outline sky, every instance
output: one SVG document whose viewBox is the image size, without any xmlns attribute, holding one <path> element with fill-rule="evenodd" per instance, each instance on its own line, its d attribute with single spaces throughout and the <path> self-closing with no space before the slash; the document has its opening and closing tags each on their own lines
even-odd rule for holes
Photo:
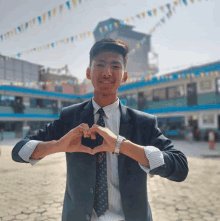
<svg viewBox="0 0 220 221">
<path fill-rule="evenodd" d="M 165 16 L 165 22 L 155 30 L 151 37 L 151 50 L 158 54 L 159 71 L 164 73 L 190 66 L 202 64 L 220 60 L 220 15 L 219 11 L 220 5 L 220 0 L 194 0 L 194 4 L 187 0 L 188 5 L 180 4 L 176 7 L 175 13 L 168 19 L 165 14 L 158 8 L 169 3 L 173 4 L 174 0 L 103 0 L 81 0 L 82 3 L 70 11 L 65 7 L 63 13 L 59 14 L 43 24 L 34 26 L 25 32 L 6 40 L 2 44 L 0 41 L 0 54 L 9 56 L 54 42 L 89 31 L 93 31 L 99 22 L 110 18 L 114 18 L 125 21 L 126 17 L 131 17 L 148 10 L 158 9 L 158 15 L 144 18 L 131 23 L 126 23 L 134 26 L 133 30 L 143 33 L 150 34 L 151 28 Z M 66 44 L 62 44 L 52 49 L 23 55 L 20 59 L 42 65 L 46 67 L 59 68 L 63 67 L 67 64 L 72 75 L 78 78 L 82 82 L 86 76 L 86 69 L 89 63 L 89 52 L 94 42 L 94 36 Z M 55 0 L 51 1 L 39 0 L 0 0 L 0 36 L 21 25 L 66 2 L 65 0 Z"/>
</svg>

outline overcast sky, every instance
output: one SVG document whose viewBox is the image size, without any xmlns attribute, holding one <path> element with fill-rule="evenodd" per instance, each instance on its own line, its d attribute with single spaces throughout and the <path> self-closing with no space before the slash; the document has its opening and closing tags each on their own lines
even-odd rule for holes
<svg viewBox="0 0 220 221">
<path fill-rule="evenodd" d="M 183 4 L 176 6 L 176 11 L 170 19 L 166 18 L 166 22 L 152 34 L 152 47 L 159 56 L 159 69 L 164 70 L 178 66 L 193 64 L 204 63 L 219 60 L 220 42 L 220 0 L 194 0 L 193 4 L 188 0 L 188 7 Z M 124 20 L 128 17 L 134 16 L 139 13 L 157 8 L 168 3 L 173 4 L 174 0 L 134 0 L 82 0 L 81 4 L 69 11 L 65 8 L 62 14 L 51 18 L 51 20 L 43 24 L 34 26 L 23 33 L 9 39 L 0 44 L 0 53 L 8 56 L 53 42 L 59 41 L 68 37 L 83 33 L 87 31 L 93 31 L 98 23 L 111 17 L 117 19 Z M 21 59 L 46 66 L 46 67 L 59 68 L 67 64 L 72 74 L 77 77 L 82 81 L 86 76 L 86 71 L 89 61 L 89 51 L 94 42 L 93 36 L 73 43 L 59 45 L 56 48 L 21 56 Z M 32 19 L 37 17 L 67 1 L 62 0 L 44 1 L 46 0 L 0 0 L 0 35 L 5 33 Z M 131 24 L 135 26 L 134 30 L 148 34 L 150 30 L 164 15 L 160 10 L 157 16 L 147 17 Z"/>
</svg>

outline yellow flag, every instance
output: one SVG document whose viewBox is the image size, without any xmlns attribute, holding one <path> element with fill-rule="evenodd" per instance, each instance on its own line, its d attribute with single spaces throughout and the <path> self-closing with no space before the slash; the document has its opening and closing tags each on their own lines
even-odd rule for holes
<svg viewBox="0 0 220 221">
<path fill-rule="evenodd" d="M 45 12 L 42 16 L 43 23 L 44 22 L 46 22 L 46 18 L 47 14 Z"/>
<path fill-rule="evenodd" d="M 33 49 L 29 50 L 32 52 L 33 52 Z"/>
<path fill-rule="evenodd" d="M 69 43 L 69 38 L 66 38 L 66 43 Z"/>
<path fill-rule="evenodd" d="M 24 25 L 21 25 L 20 27 L 23 31 L 24 29 Z"/>
<path fill-rule="evenodd" d="M 163 6 L 160 6 L 161 11 L 163 12 L 164 10 Z"/>
<path fill-rule="evenodd" d="M 29 23 L 30 26 L 33 25 L 33 20 L 30 20 Z"/>
<path fill-rule="evenodd" d="M 42 47 L 39 47 L 38 50 L 41 51 L 42 49 Z"/>
<path fill-rule="evenodd" d="M 14 33 L 13 29 L 12 31 L 11 29 L 10 33 L 13 38 Z"/>
<path fill-rule="evenodd" d="M 91 35 L 91 31 L 88 31 L 87 34 L 89 38 Z"/>
<path fill-rule="evenodd" d="M 7 34 L 8 33 L 4 34 L 4 39 L 7 39 Z"/>
<path fill-rule="evenodd" d="M 144 12 L 141 13 L 141 14 L 144 19 L 146 17 L 146 13 Z"/>
<path fill-rule="evenodd" d="M 53 16 L 56 16 L 57 10 L 57 8 L 54 8 L 52 11 Z"/>
<path fill-rule="evenodd" d="M 63 43 L 63 40 L 61 40 L 60 39 L 59 44 Z"/>
<path fill-rule="evenodd" d="M 24 52 L 20 53 L 24 55 L 26 53 Z"/>
<path fill-rule="evenodd" d="M 126 18 L 126 22 L 130 23 L 128 22 L 130 22 L 130 18 Z"/>
<path fill-rule="evenodd" d="M 178 5 L 178 2 L 175 0 L 174 3 L 174 5 Z"/>
<path fill-rule="evenodd" d="M 50 44 L 47 44 L 47 48 L 50 49 Z"/>
<path fill-rule="evenodd" d="M 153 9 L 153 14 L 156 15 L 157 15 L 157 9 Z"/>
<path fill-rule="evenodd" d="M 153 33 L 155 31 L 152 27 L 151 32 Z"/>
<path fill-rule="evenodd" d="M 136 46 L 139 50 L 140 46 L 139 43 L 138 45 L 137 43 Z"/>
<path fill-rule="evenodd" d="M 190 78 L 190 74 L 187 74 L 187 78 Z"/>
<path fill-rule="evenodd" d="M 192 4 L 193 2 L 194 4 L 194 0 L 190 0 Z"/>
<path fill-rule="evenodd" d="M 115 28 L 119 27 L 118 26 L 118 23 L 116 22 L 114 22 Z"/>
<path fill-rule="evenodd" d="M 204 73 L 201 73 L 201 77 L 204 78 L 205 74 L 204 76 Z"/>
<path fill-rule="evenodd" d="M 74 7 L 77 7 L 77 1 L 76 0 L 72 0 L 72 3 Z"/>
<path fill-rule="evenodd" d="M 100 26 L 99 30 L 102 35 L 103 31 L 101 27 Z"/>
<path fill-rule="evenodd" d="M 83 38 L 83 34 L 80 34 L 79 37 L 81 40 Z"/>
</svg>

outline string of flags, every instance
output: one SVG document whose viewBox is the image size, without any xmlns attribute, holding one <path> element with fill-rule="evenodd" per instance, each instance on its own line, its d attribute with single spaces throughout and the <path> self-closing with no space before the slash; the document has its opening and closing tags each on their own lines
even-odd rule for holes
<svg viewBox="0 0 220 221">
<path fill-rule="evenodd" d="M 59 6 L 52 9 L 47 12 L 43 13 L 43 14 L 24 23 L 17 27 L 12 29 L 4 34 L 0 34 L 0 42 L 2 42 L 7 39 L 11 39 L 13 37 L 17 35 L 25 32 L 30 28 L 31 28 L 36 25 L 40 25 L 46 23 L 46 22 L 51 20 L 51 19 L 59 14 L 63 14 L 65 9 L 69 11 L 72 11 L 74 7 L 75 8 L 82 4 L 82 0 L 70 0 L 72 1 L 67 1 L 63 4 L 59 5 Z M 86 1 L 88 0 L 83 0 Z"/>
<path fill-rule="evenodd" d="M 40 52 L 44 50 L 48 50 L 53 48 L 59 45 L 64 44 L 73 43 L 79 40 L 81 40 L 91 36 L 92 35 L 92 31 L 88 31 L 86 32 L 60 40 L 56 42 L 49 43 L 40 47 L 18 53 L 12 56 L 9 56 L 5 59 L 10 59 L 11 57 L 16 58 L 16 57 L 20 58 L 23 55 L 35 52 L 37 51 Z M 114 21 L 109 21 L 107 26 L 106 24 L 103 29 L 100 27 L 98 31 L 97 27 L 94 31 L 97 35 L 97 32 L 101 35 L 108 31 L 112 31 L 119 28 L 119 27 L 123 27 L 125 25 L 124 21 L 120 20 L 118 21 L 120 22 Z M 140 42 L 136 44 L 137 50 L 138 49 L 144 44 L 149 44 L 149 36 L 145 36 Z M 153 33 L 158 26 L 161 26 L 161 22 L 164 23 L 165 23 L 165 17 L 164 17 L 154 26 L 156 27 L 151 28 L 150 34 L 151 33 Z M 169 11 L 166 15 L 170 18 L 172 11 L 170 8 Z M 134 54 L 136 50 L 136 49 L 132 49 L 129 54 L 130 55 Z M 167 6 L 169 5 L 171 4 L 167 4 Z"/>
<path fill-rule="evenodd" d="M 37 24 L 40 25 L 44 23 L 48 20 L 51 20 L 51 18 L 56 16 L 59 12 L 61 15 L 66 7 L 68 10 L 72 10 L 72 8 L 77 8 L 78 4 L 82 4 L 82 0 L 72 0 L 70 1 L 66 1 L 66 3 L 58 6 L 36 18 L 32 19 L 24 24 L 21 25 L 16 28 L 13 29 L 4 34 L 0 34 L 0 42 L 4 42 L 4 40 L 9 39 L 28 30 L 28 28 L 32 27 Z M 127 17 L 124 22 L 129 22 L 127 23 L 133 22 L 142 18 L 157 16 L 159 10 L 160 11 L 165 12 L 169 17 L 172 13 L 172 11 L 175 12 L 175 7 L 183 2 L 186 6 L 187 4 L 187 0 L 179 0 L 174 0 L 173 3 L 168 3 L 164 5 L 162 5 L 157 8 L 152 9 L 145 12 L 142 12 L 136 15 L 131 17 Z M 102 28 L 101 26 L 98 31 L 99 31 L 101 35 L 102 33 L 106 31 L 106 27 Z M 192 3 L 194 3 L 194 0 L 188 0 Z M 169 13 L 166 13 L 166 9 L 168 9 Z M 110 25 L 107 29 L 111 29 Z M 86 1 L 88 0 L 83 0 Z M 95 32 L 97 31 L 96 29 Z"/>
<path fill-rule="evenodd" d="M 137 76 L 141 73 L 136 73 L 137 77 L 129 77 L 126 82 L 126 83 L 123 84 L 129 84 L 143 81 L 148 82 L 161 83 L 166 81 L 186 79 L 202 77 L 201 78 L 212 76 L 219 76 L 220 74 L 220 70 L 216 71 L 202 72 L 196 72 L 196 71 L 189 73 L 189 71 L 188 71 L 185 73 L 175 73 L 158 76 L 152 76 L 154 75 L 146 76 L 139 77 Z M 70 80 L 61 80 L 57 81 L 49 81 L 45 82 L 41 81 L 25 82 L 0 82 L 0 85 L 17 86 L 25 87 L 29 87 L 39 85 L 37 86 L 50 85 L 74 85 L 72 81 Z M 79 80 L 78 83 L 79 85 Z"/>
</svg>

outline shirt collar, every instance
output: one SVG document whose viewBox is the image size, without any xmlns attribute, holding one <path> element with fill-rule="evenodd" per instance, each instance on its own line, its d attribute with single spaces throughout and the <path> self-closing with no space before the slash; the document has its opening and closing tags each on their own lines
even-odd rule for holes
<svg viewBox="0 0 220 221">
<path fill-rule="evenodd" d="M 109 118 L 110 118 L 112 114 L 116 111 L 117 108 L 119 108 L 119 98 L 112 104 L 108 105 L 104 107 L 103 108 L 104 112 L 108 119 Z M 95 102 L 94 98 L 92 98 L 92 102 L 94 110 L 93 114 L 95 115 L 97 112 L 101 107 Z"/>
</svg>

